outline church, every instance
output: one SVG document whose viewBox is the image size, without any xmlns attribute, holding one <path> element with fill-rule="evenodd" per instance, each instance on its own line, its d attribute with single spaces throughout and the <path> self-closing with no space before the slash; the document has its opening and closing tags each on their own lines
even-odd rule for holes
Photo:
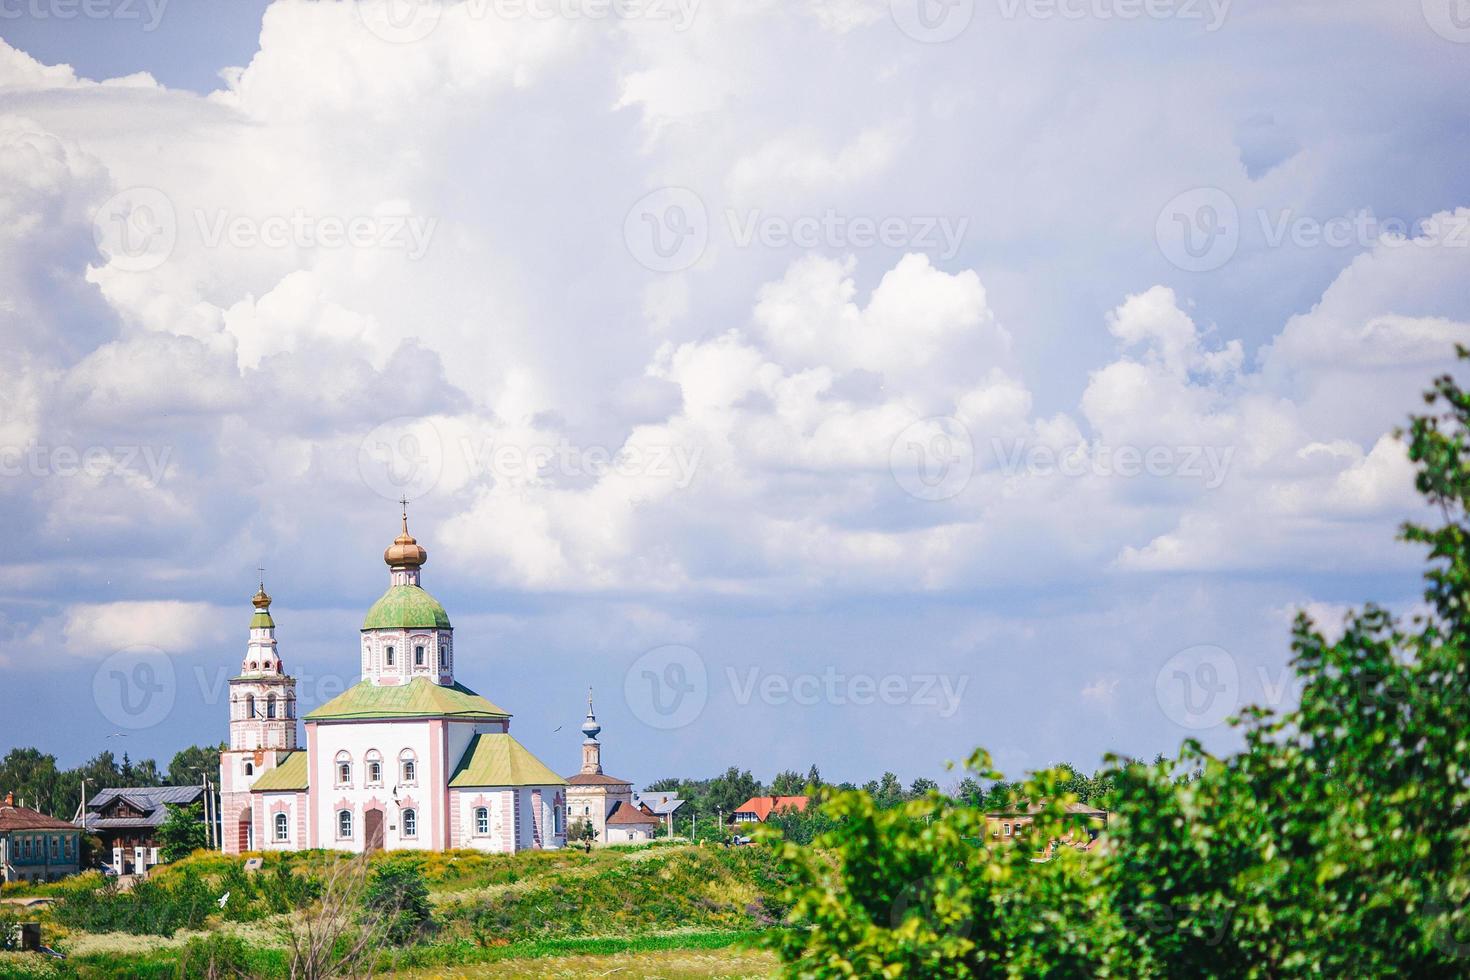
<svg viewBox="0 0 1470 980">
<path fill-rule="evenodd" d="M 454 680 L 455 644 L 448 612 L 420 584 L 428 552 L 409 534 L 405 509 L 401 532 L 384 553 L 390 581 L 386 592 L 369 608 L 360 630 L 361 681 L 304 717 L 305 747 L 298 742 L 295 682 L 282 665 L 264 582 L 255 596 L 248 644 L 239 675 L 229 680 L 229 743 L 221 755 L 220 794 L 224 849 L 228 853 L 326 848 L 354 851 L 467 848 L 501 852 L 564 847 L 568 783 L 510 735 L 510 713 Z"/>
</svg>

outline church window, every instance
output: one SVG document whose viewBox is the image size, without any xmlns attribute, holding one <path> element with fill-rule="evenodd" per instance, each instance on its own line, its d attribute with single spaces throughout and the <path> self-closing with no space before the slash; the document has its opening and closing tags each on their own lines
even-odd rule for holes
<svg viewBox="0 0 1470 980">
<path fill-rule="evenodd" d="M 367 785 L 381 785 L 383 777 L 381 755 L 375 750 L 369 750 L 365 757 Z"/>
<path fill-rule="evenodd" d="M 254 770 L 253 763 L 247 761 L 244 765 L 244 774 L 247 776 L 254 775 Z"/>
<path fill-rule="evenodd" d="M 475 818 L 476 834 L 482 836 L 488 835 L 490 831 L 489 813 L 488 808 L 484 807 L 475 808 Z"/>
<path fill-rule="evenodd" d="M 266 718 L 271 719 L 276 718 L 276 698 L 274 694 L 267 695 L 266 706 Z"/>
<path fill-rule="evenodd" d="M 277 841 L 282 842 L 288 841 L 289 835 L 288 820 L 286 812 L 276 813 L 274 821 L 275 825 L 275 836 Z"/>
<path fill-rule="evenodd" d="M 400 755 L 400 782 L 406 784 L 416 784 L 416 759 L 412 751 L 405 749 Z"/>
<path fill-rule="evenodd" d="M 285 710 L 287 719 L 294 719 L 295 715 L 295 705 L 294 698 L 287 697 Z"/>
<path fill-rule="evenodd" d="M 337 776 L 337 782 L 339 786 L 350 786 L 352 779 L 350 756 L 345 751 L 338 753 L 336 758 Z"/>
<path fill-rule="evenodd" d="M 342 839 L 352 838 L 353 834 L 353 813 L 349 810 L 342 810 L 338 812 L 338 837 Z"/>
<path fill-rule="evenodd" d="M 423 645 L 419 645 L 414 647 L 414 665 L 420 667 L 425 666 L 425 649 Z"/>
<path fill-rule="evenodd" d="M 247 694 L 245 700 L 246 707 L 245 716 L 250 719 L 255 719 L 255 698 L 253 694 Z"/>
<path fill-rule="evenodd" d="M 394 647 L 390 645 L 385 648 L 385 664 L 390 667 L 395 665 L 395 656 Z"/>
<path fill-rule="evenodd" d="M 417 837 L 417 820 L 416 811 L 412 809 L 405 809 L 402 814 L 403 828 L 403 833 L 405 837 Z"/>
</svg>

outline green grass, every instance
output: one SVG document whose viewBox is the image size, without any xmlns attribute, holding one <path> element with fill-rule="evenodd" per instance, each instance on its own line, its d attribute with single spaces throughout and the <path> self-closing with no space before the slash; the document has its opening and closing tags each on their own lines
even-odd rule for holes
<svg viewBox="0 0 1470 980">
<path fill-rule="evenodd" d="M 732 848 L 663 845 L 503 855 L 468 852 L 378 855 L 373 860 L 409 860 L 418 865 L 431 892 L 435 930 L 428 942 L 383 951 L 379 970 L 474 972 L 475 964 L 500 963 L 536 976 L 535 961 L 562 960 L 545 970 L 576 977 L 612 961 L 622 971 L 629 957 L 646 957 L 649 970 L 672 969 L 677 976 L 724 975 L 732 957 L 741 961 L 742 977 L 766 973 L 771 965 L 758 940 L 781 915 L 777 897 L 784 882 L 771 852 L 762 847 Z M 237 937 L 245 942 L 251 972 L 261 976 L 283 976 L 289 963 L 278 929 L 285 918 L 269 905 L 265 884 L 283 871 L 306 882 L 348 857 L 336 852 L 309 851 L 266 856 L 264 870 L 242 883 L 242 859 L 206 852 L 157 870 L 144 890 L 138 914 L 147 914 L 170 894 L 209 898 L 203 922 L 180 921 L 175 935 L 158 926 L 149 937 L 115 923 L 128 923 L 128 894 L 89 898 L 76 909 L 54 908 L 38 911 L 48 943 L 73 955 L 61 965 L 32 956 L 0 960 L 0 976 L 175 977 L 185 946 L 198 937 Z M 215 909 L 211 896 L 229 887 L 233 895 L 225 912 Z M 97 927 L 123 930 L 97 933 Z"/>
</svg>

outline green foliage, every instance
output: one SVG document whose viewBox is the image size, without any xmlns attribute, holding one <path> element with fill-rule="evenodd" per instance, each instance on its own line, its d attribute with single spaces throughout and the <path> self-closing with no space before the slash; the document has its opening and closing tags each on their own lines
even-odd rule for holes
<svg viewBox="0 0 1470 980">
<path fill-rule="evenodd" d="M 578 842 L 588 842 L 597 840 L 597 832 L 591 821 L 579 817 L 570 824 L 567 831 L 567 839 L 569 843 Z"/>
<path fill-rule="evenodd" d="M 780 856 L 797 881 L 789 891 L 793 929 L 773 941 L 791 973 L 803 976 L 1127 976 L 1132 977 L 1463 976 L 1470 968 L 1470 810 L 1470 659 L 1470 395 L 1444 377 L 1427 397 L 1438 413 L 1413 419 L 1408 442 L 1420 490 L 1444 518 L 1438 527 L 1408 525 L 1404 537 L 1429 546 L 1428 613 L 1404 623 L 1372 604 L 1349 618 L 1341 638 L 1332 643 L 1304 616 L 1294 624 L 1292 665 L 1302 690 L 1299 707 L 1283 714 L 1252 706 L 1236 719 L 1245 747 L 1234 755 L 1216 759 L 1191 740 L 1175 757 L 1147 765 L 1117 758 L 1092 778 L 1068 766 L 1037 774 L 1023 786 L 1002 783 L 979 752 L 951 802 L 937 794 L 895 806 L 887 780 L 863 793 L 837 793 L 822 808 L 836 823 L 809 848 L 783 843 Z M 1050 801 L 1036 820 L 1035 846 L 998 844 L 985 833 L 984 814 L 1000 795 Z M 1111 809 L 1104 847 L 1084 852 L 1055 842 L 1083 840 L 1081 826 L 1069 826 L 1064 805 L 1087 797 Z"/>
<path fill-rule="evenodd" d="M 192 939 L 180 949 L 176 976 L 181 980 L 193 980 L 198 977 L 207 980 L 225 980 L 229 978 L 248 978 L 254 974 L 249 950 L 244 941 L 236 936 L 210 933 Z"/>
<path fill-rule="evenodd" d="M 432 923 L 428 891 L 422 872 L 416 863 L 409 859 L 395 859 L 383 862 L 373 869 L 364 897 L 365 915 L 382 924 L 386 940 L 393 945 L 400 946 L 419 940 L 430 930 Z"/>
<path fill-rule="evenodd" d="M 54 907 L 53 914 L 58 922 L 68 927 L 94 932 L 116 931 L 171 936 L 180 929 L 199 929 L 214 908 L 216 897 L 198 874 L 190 870 L 178 876 L 167 885 L 151 880 L 138 881 L 129 892 L 120 891 L 112 880 L 99 888 L 89 881 L 78 882 L 62 892 L 62 900 Z"/>
<path fill-rule="evenodd" d="M 170 862 L 186 857 L 195 851 L 209 847 L 207 826 L 204 822 L 204 811 L 202 802 L 188 805 L 168 804 L 168 816 L 159 829 L 160 854 L 163 861 Z"/>
<path fill-rule="evenodd" d="M 191 746 L 177 752 L 169 763 L 167 772 L 168 784 L 177 786 L 198 785 L 204 777 L 208 777 L 212 783 L 219 783 L 220 753 L 225 746 L 222 744 L 209 746 Z"/>
</svg>

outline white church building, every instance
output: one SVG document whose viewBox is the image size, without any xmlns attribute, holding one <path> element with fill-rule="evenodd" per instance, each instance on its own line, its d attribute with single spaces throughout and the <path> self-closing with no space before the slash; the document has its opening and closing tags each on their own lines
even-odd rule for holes
<svg viewBox="0 0 1470 980">
<path fill-rule="evenodd" d="M 383 555 L 390 572 L 389 588 L 368 611 L 360 631 L 361 682 L 304 717 L 305 746 L 298 743 L 295 687 L 278 654 L 269 597 L 262 587 L 253 599 L 255 610 L 240 674 L 230 680 L 229 746 L 221 755 L 221 817 L 227 853 L 314 848 L 350 850 L 468 848 L 504 852 L 565 846 L 566 782 L 510 735 L 510 714 L 454 680 L 455 646 L 448 613 L 419 583 L 427 553 L 408 532 L 405 512 L 402 531 Z"/>
</svg>

